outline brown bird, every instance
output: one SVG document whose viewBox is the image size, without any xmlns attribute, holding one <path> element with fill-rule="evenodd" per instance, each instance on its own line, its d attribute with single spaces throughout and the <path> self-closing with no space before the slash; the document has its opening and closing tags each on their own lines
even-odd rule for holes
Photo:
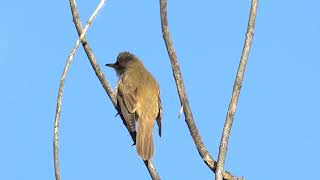
<svg viewBox="0 0 320 180">
<path fill-rule="evenodd" d="M 154 122 L 156 118 L 159 130 L 159 135 L 161 138 L 161 129 L 162 109 L 160 97 L 160 89 L 158 83 L 148 70 L 144 66 L 140 60 L 132 54 L 128 52 L 120 52 L 114 64 L 107 64 L 105 65 L 114 68 L 118 77 L 118 81 L 116 90 L 117 108 L 121 115 L 125 121 L 128 128 L 132 133 L 136 133 L 136 120 L 138 125 L 135 144 L 137 152 L 143 160 L 151 160 L 154 154 L 153 133 Z"/>
</svg>

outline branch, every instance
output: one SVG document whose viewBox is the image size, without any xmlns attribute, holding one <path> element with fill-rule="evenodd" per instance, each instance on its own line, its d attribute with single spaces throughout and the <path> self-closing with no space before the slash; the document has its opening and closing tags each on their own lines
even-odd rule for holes
<svg viewBox="0 0 320 180">
<path fill-rule="evenodd" d="M 168 27 L 167 12 L 167 0 L 160 0 L 160 6 L 161 22 L 163 38 L 165 42 L 168 53 L 171 63 L 172 69 L 178 92 L 181 104 L 182 105 L 185 117 L 185 120 L 188 126 L 191 135 L 199 153 L 199 154 L 207 166 L 214 172 L 216 171 L 216 161 L 214 161 L 201 139 L 201 137 L 194 121 L 194 120 L 185 89 L 183 81 L 182 76 L 178 62 L 177 57 L 174 50 Z M 237 179 L 233 175 L 228 172 L 223 172 L 223 176 L 225 180 Z"/>
<path fill-rule="evenodd" d="M 253 33 L 255 21 L 258 2 L 258 0 L 252 0 L 247 30 L 246 37 L 241 57 L 236 77 L 230 102 L 224 126 L 220 144 L 219 151 L 217 166 L 216 175 L 215 180 L 222 180 L 223 176 L 224 163 L 225 161 L 226 154 L 228 143 L 230 133 L 234 117 L 240 92 L 244 75 L 248 57 L 250 49 L 252 43 Z"/>
<path fill-rule="evenodd" d="M 58 153 L 58 135 L 60 116 L 62 100 L 62 99 L 64 84 L 70 65 L 73 59 L 75 53 L 80 44 L 80 41 L 83 39 L 86 32 L 94 19 L 101 8 L 105 1 L 106 0 L 101 0 L 101 1 L 89 19 L 83 31 L 80 35 L 73 48 L 69 55 L 64 68 L 61 78 L 59 87 L 57 100 L 56 111 L 54 126 L 53 148 L 54 150 L 54 162 L 55 176 L 56 180 L 60 180 L 60 171 Z"/>
<path fill-rule="evenodd" d="M 108 95 L 114 106 L 117 110 L 124 124 L 131 136 L 133 141 L 135 141 L 135 134 L 131 133 L 129 129 L 128 129 L 124 119 L 121 115 L 120 110 L 117 109 L 117 102 L 113 91 L 111 87 L 107 81 L 104 74 L 101 70 L 91 49 L 85 37 L 81 40 L 82 45 L 94 71 L 100 82 Z M 75 25 L 78 34 L 80 37 L 83 31 L 81 23 L 76 6 L 75 0 L 69 0 L 73 18 L 73 21 Z M 150 175 L 153 180 L 159 180 L 160 178 L 155 167 L 152 162 L 152 161 L 148 160 L 150 161 L 144 161 L 144 163 Z"/>
</svg>

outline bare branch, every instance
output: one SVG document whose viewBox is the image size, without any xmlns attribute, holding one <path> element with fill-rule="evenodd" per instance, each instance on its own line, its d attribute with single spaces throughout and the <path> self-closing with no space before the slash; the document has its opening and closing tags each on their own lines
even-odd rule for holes
<svg viewBox="0 0 320 180">
<path fill-rule="evenodd" d="M 207 166 L 215 173 L 216 167 L 216 163 L 211 156 L 208 151 L 201 139 L 201 137 L 194 121 L 194 120 L 185 89 L 183 81 L 182 76 L 178 62 L 177 57 L 174 50 L 168 27 L 167 12 L 167 0 L 160 0 L 160 4 L 161 22 L 163 38 L 165 42 L 168 53 L 171 63 L 172 69 L 176 84 L 178 93 L 180 98 L 181 105 L 182 105 L 185 117 L 185 120 L 188 126 L 191 135 L 199 153 L 201 157 Z M 224 179 L 237 179 L 228 172 L 223 172 Z"/>
<path fill-rule="evenodd" d="M 233 121 L 234 116 L 236 109 L 239 96 L 245 71 L 246 66 L 249 53 L 252 42 L 254 26 L 255 22 L 258 0 L 252 0 L 251 8 L 250 12 L 248 25 L 247 30 L 246 37 L 242 53 L 238 69 L 234 85 L 230 103 L 229 105 L 227 114 L 224 126 L 220 144 L 219 151 L 217 166 L 216 175 L 215 180 L 222 180 L 223 176 L 223 173 L 224 165 L 229 137 Z"/>
<path fill-rule="evenodd" d="M 121 115 L 120 111 L 116 108 L 117 104 L 116 99 L 111 87 L 106 79 L 104 74 L 101 70 L 91 49 L 85 37 L 81 40 L 81 42 L 89 60 L 94 71 L 100 82 L 108 95 L 114 106 L 117 110 L 123 122 L 123 123 L 132 137 L 133 141 L 135 141 L 135 133 L 130 133 L 130 131 L 127 126 L 125 121 Z M 76 6 L 75 0 L 69 0 L 73 18 L 73 21 L 77 30 L 78 35 L 81 36 L 81 35 L 83 31 L 81 23 Z M 144 163 L 150 175 L 153 180 L 159 180 L 160 178 L 155 167 L 152 162 L 153 161 L 144 161 Z"/>
<path fill-rule="evenodd" d="M 107 81 L 103 73 L 100 68 L 100 67 L 97 63 L 96 59 L 86 39 L 86 37 L 84 37 L 81 42 L 83 46 L 89 60 L 99 80 L 106 92 L 109 97 L 114 105 L 116 105 L 116 100 L 114 94 L 110 85 Z M 78 35 L 80 36 L 81 35 L 83 30 L 76 6 L 75 0 L 69 0 L 73 18 L 73 21 L 76 27 Z"/>
<path fill-rule="evenodd" d="M 61 108 L 63 91 L 64 83 L 71 63 L 73 59 L 75 53 L 77 49 L 80 44 L 81 39 L 83 39 L 87 30 L 101 8 L 105 1 L 106 0 L 102 0 L 97 7 L 89 19 L 83 31 L 79 37 L 69 55 L 64 68 L 61 78 L 59 87 L 57 100 L 56 111 L 54 126 L 53 148 L 54 150 L 54 164 L 55 174 L 56 180 L 60 180 L 60 171 L 58 153 L 58 135 L 60 116 Z"/>
</svg>

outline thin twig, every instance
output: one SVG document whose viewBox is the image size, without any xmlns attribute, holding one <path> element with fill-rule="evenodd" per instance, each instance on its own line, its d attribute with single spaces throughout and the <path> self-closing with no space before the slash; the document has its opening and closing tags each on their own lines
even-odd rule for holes
<svg viewBox="0 0 320 180">
<path fill-rule="evenodd" d="M 73 59 L 75 53 L 77 49 L 80 44 L 81 39 L 83 39 L 89 27 L 104 3 L 105 1 L 106 0 L 101 0 L 101 1 L 89 19 L 83 31 L 79 37 L 69 55 L 67 60 L 61 77 L 58 94 L 57 100 L 56 111 L 54 126 L 53 148 L 54 150 L 54 162 L 55 176 L 56 180 L 60 180 L 60 171 L 58 153 L 58 135 L 60 116 L 62 100 L 62 99 L 64 84 L 70 65 Z"/>
<path fill-rule="evenodd" d="M 104 74 L 101 70 L 91 49 L 85 37 L 81 40 L 81 42 L 89 60 L 94 71 L 99 80 L 106 92 L 112 102 L 114 106 L 117 110 L 124 124 L 132 138 L 134 142 L 135 140 L 135 134 L 131 133 L 130 132 L 125 123 L 125 121 L 121 115 L 121 114 L 117 108 L 117 104 L 115 96 L 110 85 L 106 79 Z M 69 0 L 73 18 L 73 21 L 77 30 L 77 32 L 79 36 L 81 35 L 83 30 L 76 6 L 75 0 Z M 153 166 L 153 162 L 149 160 L 150 161 L 144 161 L 144 163 L 150 175 L 153 180 L 159 180 L 160 178 L 154 165 Z"/>
<path fill-rule="evenodd" d="M 168 53 L 171 63 L 173 73 L 177 88 L 178 93 L 180 98 L 181 105 L 182 105 L 185 117 L 185 120 L 188 126 L 191 135 L 199 153 L 201 157 L 207 166 L 215 173 L 216 167 L 216 161 L 214 161 L 201 139 L 201 137 L 194 121 L 194 120 L 185 89 L 183 81 L 182 76 L 178 62 L 177 57 L 174 50 L 168 27 L 167 12 L 167 0 L 160 0 L 160 6 L 161 22 L 163 38 L 165 42 Z M 224 178 L 229 180 L 237 178 L 228 172 L 223 173 Z"/>
<path fill-rule="evenodd" d="M 231 130 L 234 117 L 240 92 L 245 71 L 246 66 L 250 50 L 251 45 L 252 43 L 253 33 L 255 22 L 258 0 L 252 0 L 247 31 L 244 45 L 239 65 L 236 77 L 233 88 L 233 90 L 230 102 L 228 109 L 221 139 L 219 150 L 218 160 L 217 164 L 216 175 L 215 180 L 222 180 L 223 176 L 224 165 L 230 133 Z"/>
</svg>

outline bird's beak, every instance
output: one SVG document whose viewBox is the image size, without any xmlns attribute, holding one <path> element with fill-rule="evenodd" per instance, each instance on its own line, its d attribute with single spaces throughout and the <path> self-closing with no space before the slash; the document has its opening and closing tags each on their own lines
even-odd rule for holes
<svg viewBox="0 0 320 180">
<path fill-rule="evenodd" d="M 104 65 L 112 68 L 116 67 L 115 66 L 115 64 L 106 64 Z"/>
</svg>

